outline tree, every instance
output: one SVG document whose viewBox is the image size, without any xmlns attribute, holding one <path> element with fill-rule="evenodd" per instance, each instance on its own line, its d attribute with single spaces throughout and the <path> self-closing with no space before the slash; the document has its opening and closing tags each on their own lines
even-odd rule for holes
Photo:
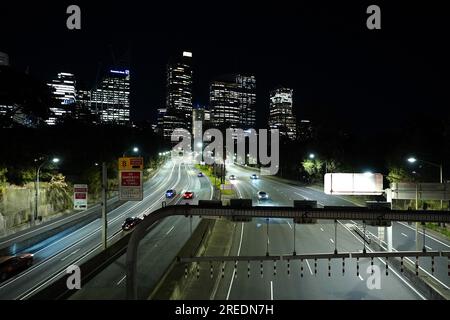
<svg viewBox="0 0 450 320">
<path fill-rule="evenodd" d="M 409 182 L 414 182 L 414 177 L 407 171 L 403 168 L 395 166 L 393 166 L 389 168 L 389 173 L 387 177 L 386 178 L 390 183 Z"/>
<path fill-rule="evenodd" d="M 312 182 L 319 181 L 322 179 L 323 169 L 324 163 L 322 160 L 316 159 L 307 159 L 302 162 L 302 166 L 305 172 L 308 174 L 309 178 Z"/>
<path fill-rule="evenodd" d="M 72 202 L 72 198 L 69 186 L 65 180 L 65 176 L 60 173 L 52 176 L 51 181 L 50 179 L 48 190 L 46 194 L 46 201 L 51 204 L 56 211 L 61 211 L 69 208 Z"/>
</svg>

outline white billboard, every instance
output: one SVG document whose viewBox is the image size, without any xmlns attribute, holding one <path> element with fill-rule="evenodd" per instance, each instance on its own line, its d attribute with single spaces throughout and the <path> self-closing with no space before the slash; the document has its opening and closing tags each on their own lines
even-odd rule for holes
<svg viewBox="0 0 450 320">
<path fill-rule="evenodd" d="M 324 177 L 324 191 L 326 194 L 341 195 L 381 195 L 383 192 L 383 175 L 378 173 L 327 173 Z"/>
</svg>

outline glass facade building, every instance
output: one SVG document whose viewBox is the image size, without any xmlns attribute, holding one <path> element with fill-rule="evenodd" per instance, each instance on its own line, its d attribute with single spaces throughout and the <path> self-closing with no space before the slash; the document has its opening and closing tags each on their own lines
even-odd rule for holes
<svg viewBox="0 0 450 320">
<path fill-rule="evenodd" d="M 57 121 L 66 115 L 66 113 L 71 112 L 74 105 L 76 101 L 76 82 L 74 74 L 62 72 L 58 74 L 56 79 L 52 80 L 52 82 L 47 84 L 51 89 L 53 97 L 56 103 L 50 107 L 51 115 L 45 122 L 49 125 L 55 125 Z"/>
<path fill-rule="evenodd" d="M 245 129 L 254 127 L 256 122 L 256 80 L 254 76 L 232 75 L 223 76 L 211 83 L 210 88 L 210 96 L 211 116 L 214 125 L 220 127 L 239 127 Z"/>
<path fill-rule="evenodd" d="M 296 118 L 293 112 L 293 91 L 292 89 L 280 87 L 281 88 L 277 88 L 270 92 L 270 106 L 269 125 L 271 129 L 279 129 L 281 135 L 293 140 L 297 139 L 297 129 Z"/>
</svg>

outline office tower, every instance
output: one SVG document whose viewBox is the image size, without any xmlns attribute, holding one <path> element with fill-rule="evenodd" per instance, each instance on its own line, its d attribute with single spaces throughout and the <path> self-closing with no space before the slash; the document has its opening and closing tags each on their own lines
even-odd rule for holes
<svg viewBox="0 0 450 320">
<path fill-rule="evenodd" d="M 192 107 L 192 77 L 193 73 L 191 64 L 192 54 L 193 53 L 184 51 L 181 57 L 172 58 L 169 62 L 167 68 L 167 90 L 166 105 L 167 111 L 170 115 L 171 125 L 165 126 L 168 128 L 172 126 L 174 122 L 180 124 L 182 129 L 183 128 L 189 129 L 191 125 Z"/>
<path fill-rule="evenodd" d="M 91 107 L 94 113 L 98 114 L 101 123 L 110 123 L 124 125 L 128 125 L 130 122 L 130 70 L 115 70 L 113 69 L 108 71 L 106 75 L 98 85 L 92 92 L 91 97 Z"/>
<path fill-rule="evenodd" d="M 270 128 L 275 129 L 279 129 L 280 133 L 280 136 L 284 136 L 292 140 L 295 140 L 297 136 L 296 127 L 296 119 L 293 113 L 293 90 L 288 88 L 279 87 L 270 92 L 270 107 L 269 124 Z"/>
<path fill-rule="evenodd" d="M 54 99 L 54 104 L 50 108 L 51 116 L 45 121 L 49 125 L 54 125 L 60 120 L 68 114 L 74 110 L 72 110 L 76 100 L 76 83 L 74 74 L 61 72 L 62 73 L 58 73 L 57 78 L 52 80 L 52 82 L 46 84 L 52 89 L 52 95 Z"/>
<path fill-rule="evenodd" d="M 256 118 L 256 80 L 254 76 L 232 75 L 225 75 L 211 82 L 210 89 L 210 101 L 212 121 L 217 127 L 237 127 L 245 129 L 251 128 L 255 126 Z"/>
</svg>

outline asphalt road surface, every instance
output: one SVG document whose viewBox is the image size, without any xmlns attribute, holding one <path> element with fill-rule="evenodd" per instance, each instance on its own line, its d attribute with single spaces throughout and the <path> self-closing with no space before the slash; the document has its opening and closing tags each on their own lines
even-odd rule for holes
<svg viewBox="0 0 450 320">
<path fill-rule="evenodd" d="M 83 227 L 66 234 L 65 232 L 58 235 L 44 245 L 37 245 L 25 251 L 34 253 L 34 264 L 30 268 L 0 284 L 0 299 L 25 299 L 38 290 L 64 274 L 67 267 L 73 264 L 79 264 L 101 250 L 101 221 L 98 219 Z M 123 233 L 121 226 L 125 218 L 149 213 L 161 207 L 161 202 L 165 200 L 165 190 L 173 188 L 180 192 L 192 184 L 194 172 L 186 165 L 181 162 L 168 161 L 146 185 L 142 202 L 128 202 L 108 213 L 108 237 L 110 242 L 122 237 Z M 180 201 L 176 197 L 173 201 Z M 163 223 L 159 228 L 163 228 Z"/>
</svg>

